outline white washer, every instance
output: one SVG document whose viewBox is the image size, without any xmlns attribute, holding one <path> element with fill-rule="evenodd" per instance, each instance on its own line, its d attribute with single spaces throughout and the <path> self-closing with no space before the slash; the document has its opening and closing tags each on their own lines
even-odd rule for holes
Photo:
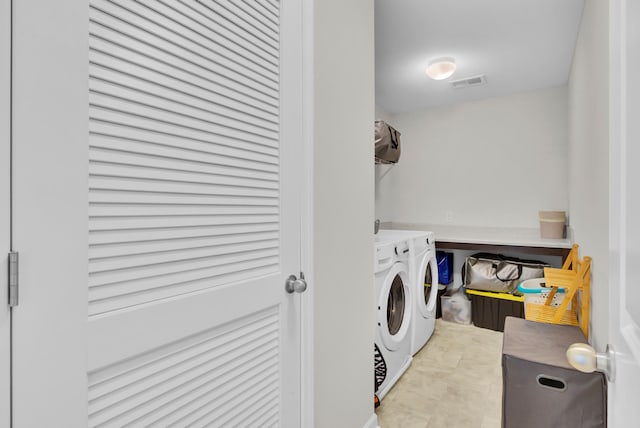
<svg viewBox="0 0 640 428">
<path fill-rule="evenodd" d="M 411 326 L 411 355 L 415 355 L 427 342 L 432 335 L 435 327 L 436 310 L 438 295 L 438 273 L 434 234 L 431 232 L 424 232 L 410 240 L 410 266 L 413 286 L 412 290 L 415 304 Z"/>
<path fill-rule="evenodd" d="M 412 299 L 411 284 L 411 273 L 409 265 L 409 244 L 406 239 L 399 238 L 382 234 L 376 237 L 375 254 L 376 319 L 375 350 L 375 392 L 379 399 L 383 398 L 411 364 L 412 358 L 410 351 L 411 347 L 411 322 L 415 305 Z"/>
<path fill-rule="evenodd" d="M 409 240 L 409 263 L 412 300 L 414 304 L 412 320 L 410 324 L 411 347 L 410 349 L 411 355 L 415 355 L 427 342 L 432 335 L 435 328 L 436 309 L 438 296 L 437 295 L 438 276 L 434 233 L 429 231 L 395 230 L 379 230 L 379 239 L 394 240 Z"/>
</svg>

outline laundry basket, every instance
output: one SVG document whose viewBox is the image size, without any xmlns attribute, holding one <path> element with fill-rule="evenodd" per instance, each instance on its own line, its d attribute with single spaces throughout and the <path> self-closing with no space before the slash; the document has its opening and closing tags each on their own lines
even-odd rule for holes
<svg viewBox="0 0 640 428">
<path fill-rule="evenodd" d="M 546 287 L 545 278 L 534 278 L 521 282 L 516 289 L 524 296 L 525 316 L 526 318 L 526 306 L 529 304 L 544 305 L 552 290 L 552 287 Z M 563 288 L 559 288 L 553 297 L 549 305 L 556 308 L 560 306 L 565 295 L 565 291 Z M 571 304 L 570 302 L 567 309 L 571 310 Z"/>
</svg>

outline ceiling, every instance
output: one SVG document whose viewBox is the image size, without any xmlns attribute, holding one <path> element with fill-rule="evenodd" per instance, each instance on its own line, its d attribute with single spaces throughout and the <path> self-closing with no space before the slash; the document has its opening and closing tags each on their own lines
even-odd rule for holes
<svg viewBox="0 0 640 428">
<path fill-rule="evenodd" d="M 508 94 L 564 85 L 568 79 L 583 7 L 584 0 L 375 0 L 376 104 L 390 114 L 412 111 Z M 458 68 L 450 79 L 436 81 L 428 78 L 424 71 L 431 60 L 440 57 L 454 57 Z M 487 84 L 454 89 L 450 81 L 485 74 Z"/>
</svg>

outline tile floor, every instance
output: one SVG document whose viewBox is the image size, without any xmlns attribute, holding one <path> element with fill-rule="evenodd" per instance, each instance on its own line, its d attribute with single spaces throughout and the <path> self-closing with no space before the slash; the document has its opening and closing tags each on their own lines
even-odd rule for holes
<svg viewBox="0 0 640 428">
<path fill-rule="evenodd" d="M 414 358 L 412 365 L 382 401 L 381 405 L 376 411 L 381 428 L 501 428 L 501 394 L 502 388 L 501 361 L 502 333 L 476 327 L 451 323 L 438 319 L 435 331 L 429 342 Z"/>
</svg>

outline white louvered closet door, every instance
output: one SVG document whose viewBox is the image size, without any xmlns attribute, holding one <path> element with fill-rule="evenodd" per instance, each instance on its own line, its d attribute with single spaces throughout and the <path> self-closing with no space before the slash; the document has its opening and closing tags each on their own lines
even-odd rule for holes
<svg viewBox="0 0 640 428">
<path fill-rule="evenodd" d="M 63 6 L 88 18 L 88 87 L 85 102 L 89 102 L 84 155 L 85 193 L 74 195 L 85 201 L 85 284 L 75 284 L 66 288 L 85 287 L 76 291 L 84 298 L 85 416 L 88 427 L 263 427 L 264 426 L 300 426 L 300 294 L 287 294 L 283 285 L 290 274 L 300 274 L 301 181 L 299 164 L 302 152 L 300 2 L 286 0 L 91 0 L 83 6 Z M 51 414 L 44 419 L 18 412 L 24 422 L 49 420 L 48 426 L 73 426 L 67 416 L 53 415 L 64 423 L 50 424 Z M 59 27 L 65 23 L 43 24 L 42 38 L 48 37 L 46 28 Z M 40 144 L 65 144 L 63 135 Z M 65 352 L 55 350 L 54 360 L 64 358 Z M 67 400 L 54 398 L 58 406 L 68 406 Z M 50 278 L 53 286 L 64 278 Z M 57 100 L 64 112 L 65 99 Z"/>
</svg>

